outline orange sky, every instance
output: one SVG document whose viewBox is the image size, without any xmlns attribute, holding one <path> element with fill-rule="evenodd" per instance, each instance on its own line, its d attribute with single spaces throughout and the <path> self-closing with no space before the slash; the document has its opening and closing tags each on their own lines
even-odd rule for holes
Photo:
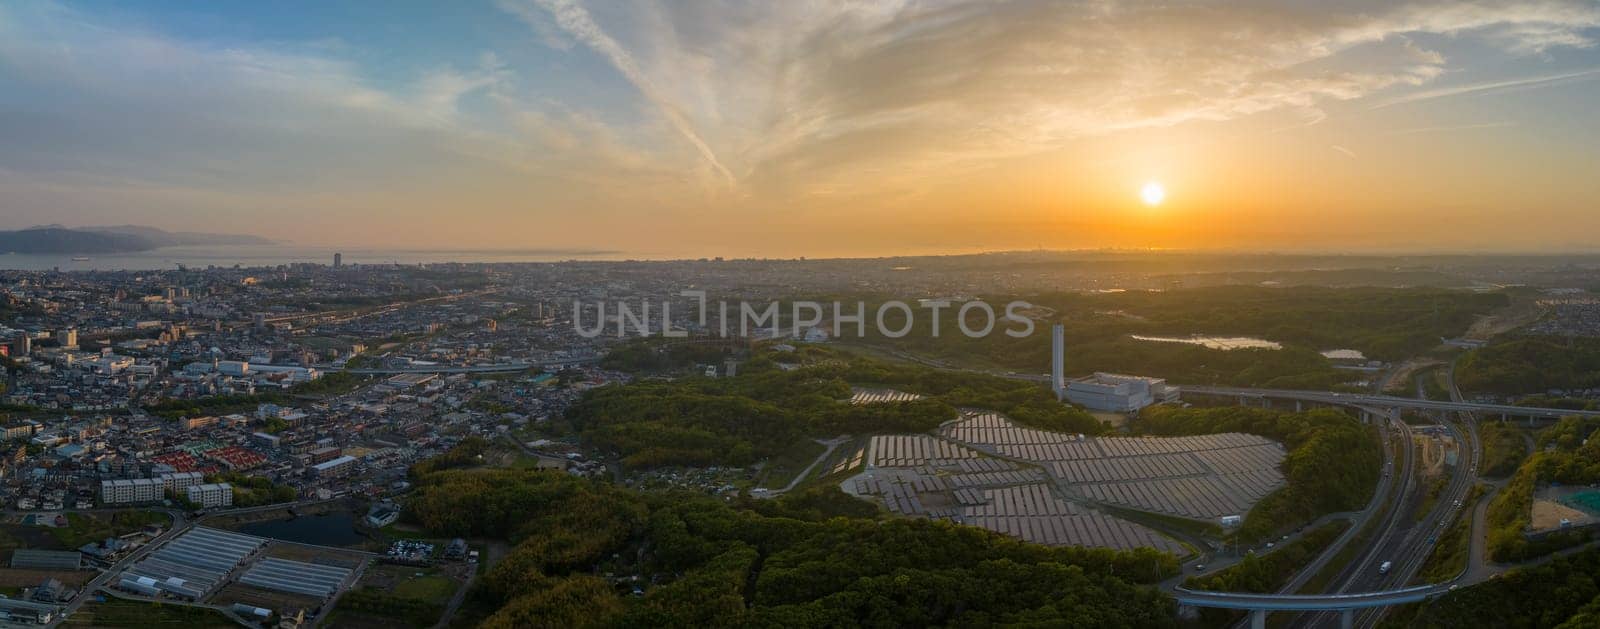
<svg viewBox="0 0 1600 629">
<path fill-rule="evenodd" d="M 996 3 L 930 2 L 738 5 L 503 0 L 489 5 L 380 9 L 356 2 L 174 9 L 158 3 L 91 8 L 71 3 L 0 7 L 0 165 L 0 226 L 137 224 L 175 229 L 251 232 L 304 244 L 359 247 L 594 248 L 645 256 L 834 256 L 1035 248 L 1136 247 L 1343 251 L 1565 251 L 1594 249 L 1600 229 L 1600 129 L 1591 110 L 1600 99 L 1600 7 L 1591 2 Z M 1160 181 L 1168 198 L 1151 209 L 1137 195 L 1147 181 Z"/>
</svg>

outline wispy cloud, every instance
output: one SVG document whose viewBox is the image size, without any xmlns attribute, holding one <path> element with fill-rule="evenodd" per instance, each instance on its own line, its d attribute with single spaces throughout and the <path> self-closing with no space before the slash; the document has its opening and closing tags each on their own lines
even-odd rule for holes
<svg viewBox="0 0 1600 629">
<path fill-rule="evenodd" d="M 1581 71 L 1505 80 L 1474 83 L 1419 91 L 1388 99 L 1374 105 L 1375 109 L 1410 103 L 1449 97 L 1482 93 L 1493 93 L 1517 91 L 1558 85 L 1600 78 L 1600 68 Z"/>
<path fill-rule="evenodd" d="M 1343 155 L 1352 159 L 1358 158 L 1357 157 L 1356 153 L 1352 150 L 1341 145 L 1330 145 L 1331 149 Z"/>
<path fill-rule="evenodd" d="M 603 30 L 583 7 L 570 0 L 537 0 L 538 4 L 552 15 L 560 28 L 604 57 L 658 109 L 669 122 L 700 154 L 711 167 L 728 183 L 734 183 L 734 176 L 721 162 L 715 153 L 695 129 L 679 106 L 671 101 L 640 68 L 632 55 Z M 527 10 L 512 2 L 504 1 L 500 6 L 528 20 Z M 529 24 L 537 29 L 538 22 Z"/>
<path fill-rule="evenodd" d="M 1432 126 L 1404 129 L 1393 131 L 1388 135 L 1409 135 L 1422 133 L 1445 132 L 1514 127 L 1519 125 L 1514 121 L 1497 121 L 1491 122 L 1456 125 Z"/>
</svg>

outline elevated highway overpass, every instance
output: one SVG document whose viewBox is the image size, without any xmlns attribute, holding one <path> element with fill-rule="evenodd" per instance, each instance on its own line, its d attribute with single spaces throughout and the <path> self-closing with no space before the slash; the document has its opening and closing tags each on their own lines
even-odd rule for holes
<svg viewBox="0 0 1600 629">
<path fill-rule="evenodd" d="M 1181 392 L 1205 395 L 1276 399 L 1339 405 L 1402 408 L 1456 412 L 1478 413 L 1520 417 L 1533 417 L 1553 419 L 1571 415 L 1590 417 L 1600 417 L 1600 411 L 1588 410 L 1575 410 L 1455 401 L 1431 400 L 1376 394 L 1327 392 L 1321 391 L 1180 385 Z"/>
<path fill-rule="evenodd" d="M 1250 622 L 1253 629 L 1265 628 L 1266 613 L 1273 611 L 1318 612 L 1339 612 L 1341 627 L 1352 627 L 1356 610 L 1418 602 L 1448 592 L 1452 586 L 1447 582 L 1385 591 L 1353 593 L 1305 595 L 1299 594 L 1261 594 L 1200 591 L 1180 587 L 1173 592 L 1178 604 L 1187 606 L 1242 610 L 1250 612 Z"/>
</svg>

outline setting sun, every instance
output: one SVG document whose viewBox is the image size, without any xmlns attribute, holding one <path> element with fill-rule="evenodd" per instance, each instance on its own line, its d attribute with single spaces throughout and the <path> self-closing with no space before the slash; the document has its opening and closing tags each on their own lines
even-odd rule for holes
<svg viewBox="0 0 1600 629">
<path fill-rule="evenodd" d="M 1163 185 L 1155 181 L 1150 181 L 1143 186 L 1140 192 L 1140 196 L 1145 205 L 1153 207 L 1162 204 L 1166 194 Z"/>
</svg>

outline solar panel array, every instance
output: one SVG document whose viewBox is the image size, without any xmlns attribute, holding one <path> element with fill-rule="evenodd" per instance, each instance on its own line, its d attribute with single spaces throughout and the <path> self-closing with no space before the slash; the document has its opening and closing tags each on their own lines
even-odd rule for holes
<svg viewBox="0 0 1600 629">
<path fill-rule="evenodd" d="M 212 528 L 195 527 L 149 555 L 124 572 L 123 578 L 143 576 L 155 580 L 158 589 L 191 599 L 201 598 L 224 582 L 229 574 L 267 543 L 267 539 Z"/>
<path fill-rule="evenodd" d="M 966 523 L 1043 545 L 1071 545 L 1120 549 L 1149 548 L 1181 555 L 1187 552 L 1181 545 L 1146 527 L 1095 511 L 1075 516 L 1046 516 L 992 517 L 980 516 L 966 519 Z"/>
<path fill-rule="evenodd" d="M 269 590 L 312 596 L 326 599 L 339 590 L 352 571 L 342 567 L 300 562 L 274 558 L 266 558 L 252 565 L 238 581 L 243 584 Z"/>
<path fill-rule="evenodd" d="M 1037 469 L 1019 469 L 1009 471 L 963 474 L 950 477 L 951 484 L 957 487 L 975 487 L 1012 485 L 1039 482 L 1046 479 L 1045 474 Z"/>
<path fill-rule="evenodd" d="M 858 405 L 867 404 L 912 401 L 922 399 L 922 395 L 892 390 L 856 389 L 853 393 L 849 403 Z"/>
<path fill-rule="evenodd" d="M 1058 498 L 1044 482 L 1026 485 L 983 489 L 981 502 L 974 503 L 958 493 L 957 498 L 961 504 L 959 521 L 1044 545 L 1076 545 L 1123 549 L 1146 547 L 1177 553 L 1185 552 L 1180 545 L 1146 527 L 1114 517 L 1088 507 L 1076 505 Z"/>
<path fill-rule="evenodd" d="M 955 465 L 962 459 L 977 459 L 981 454 L 969 448 L 928 435 L 914 435 L 881 435 L 871 437 L 867 448 L 866 464 L 870 467 L 914 467 L 924 465 Z"/>
<path fill-rule="evenodd" d="M 974 414 L 942 428 L 941 435 L 998 455 L 1038 462 L 1057 478 L 1071 484 L 1073 490 L 1092 500 L 1185 517 L 1207 519 L 1244 513 L 1259 500 L 1286 483 L 1278 468 L 1286 453 L 1280 444 L 1255 435 L 1231 433 L 1182 437 L 1085 437 L 1019 427 L 1001 415 L 986 413 Z"/>
<path fill-rule="evenodd" d="M 846 481 L 843 488 L 856 496 L 875 496 L 892 512 L 915 517 L 941 518 L 974 525 L 1036 543 L 1051 545 L 1077 545 L 1124 549 L 1147 547 L 1183 552 L 1180 546 L 1150 529 L 1062 499 L 1051 490 L 1049 477 L 1043 469 L 1019 467 L 1011 462 L 985 457 L 954 444 L 923 435 L 879 436 L 868 441 L 868 460 L 878 461 L 877 468 Z M 947 458 L 969 455 L 977 458 Z"/>
</svg>

